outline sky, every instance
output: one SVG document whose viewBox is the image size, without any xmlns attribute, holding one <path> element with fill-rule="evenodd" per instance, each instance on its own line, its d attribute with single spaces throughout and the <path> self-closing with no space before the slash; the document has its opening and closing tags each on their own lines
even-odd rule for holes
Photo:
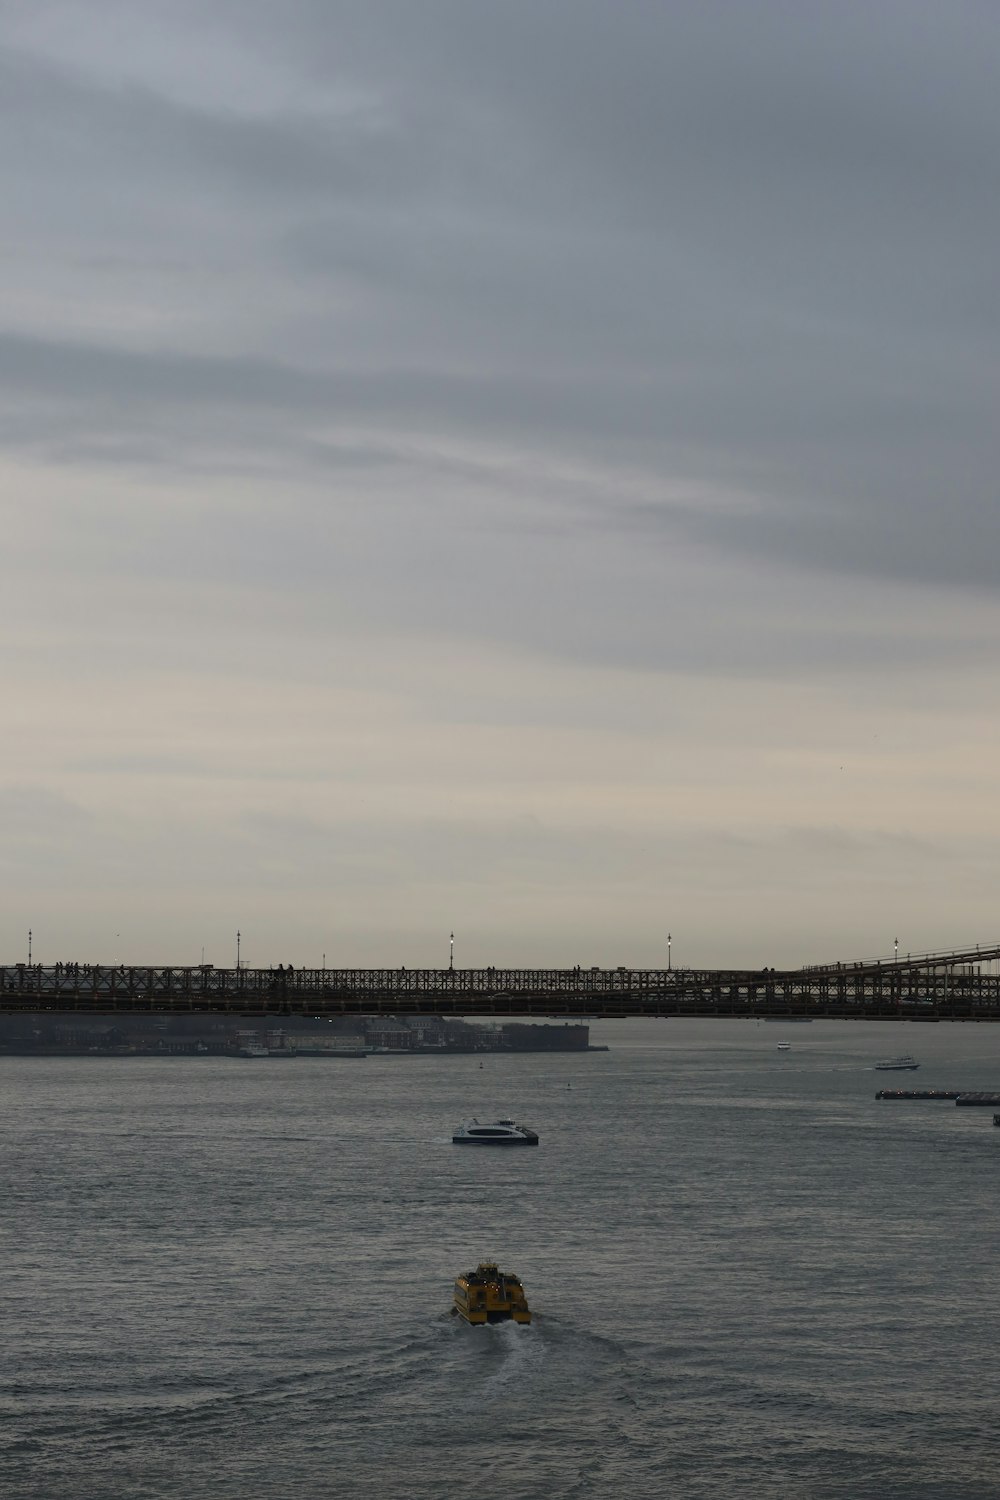
<svg viewBox="0 0 1000 1500">
<path fill-rule="evenodd" d="M 983 0 L 820 0 L 212 0 L 0 0 L 3 232 L 0 238 L 0 471 L 5 729 L 0 770 L 1 959 L 52 961 L 233 964 L 257 965 L 420 966 L 455 965 L 665 965 L 717 966 L 792 965 L 1000 940 L 1000 605 L 997 546 L 1000 181 L 1000 10 Z"/>
</svg>

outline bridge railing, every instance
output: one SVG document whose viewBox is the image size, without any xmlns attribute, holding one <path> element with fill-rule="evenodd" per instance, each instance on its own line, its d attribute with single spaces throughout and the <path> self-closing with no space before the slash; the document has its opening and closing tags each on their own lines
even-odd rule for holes
<svg viewBox="0 0 1000 1500">
<path fill-rule="evenodd" d="M 336 1013 L 392 1012 L 470 1014 L 544 1014 L 549 1008 L 561 1014 L 753 1014 L 773 1012 L 893 1014 L 893 1006 L 996 1009 L 1000 995 L 1000 975 L 993 966 L 1000 949 L 980 946 L 896 963 L 842 964 L 787 970 L 636 969 L 627 967 L 554 969 L 494 967 L 476 969 L 336 968 L 295 969 L 291 967 L 221 969 L 208 966 L 7 965 L 0 968 L 0 1009 L 131 1009 L 252 1011 Z"/>
</svg>

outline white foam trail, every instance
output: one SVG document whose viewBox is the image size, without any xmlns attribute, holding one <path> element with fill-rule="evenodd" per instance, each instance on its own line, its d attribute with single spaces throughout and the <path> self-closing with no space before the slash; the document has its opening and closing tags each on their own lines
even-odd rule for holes
<svg viewBox="0 0 1000 1500">
<path fill-rule="evenodd" d="M 544 1362 L 544 1342 L 534 1327 L 519 1325 L 511 1322 L 491 1327 L 488 1332 L 497 1340 L 498 1347 L 502 1354 L 502 1360 L 499 1371 L 485 1383 L 485 1390 L 497 1391 L 532 1378 Z"/>
</svg>

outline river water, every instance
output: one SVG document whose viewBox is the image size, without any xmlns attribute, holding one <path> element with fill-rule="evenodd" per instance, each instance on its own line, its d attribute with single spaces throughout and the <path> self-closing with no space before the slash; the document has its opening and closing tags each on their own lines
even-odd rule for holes
<svg viewBox="0 0 1000 1500">
<path fill-rule="evenodd" d="M 0 1491 L 7 1500 L 177 1500 L 315 1497 L 681 1497 L 849 1497 L 853 1500 L 994 1500 L 1000 1492 L 1000 1234 L 997 1210 L 1000 1140 L 990 1109 L 874 1101 L 879 1085 L 1000 1089 L 1000 1027 L 820 1022 L 799 1025 L 676 1021 L 592 1024 L 591 1037 L 611 1050 L 580 1055 L 309 1060 L 18 1058 L 0 1059 L 4 1353 L 0 1368 Z M 470 1328 L 448 1315 L 454 1275 L 488 1256 L 521 1276 L 536 1318 L 531 1327 Z M 449 1132 L 462 1118 L 511 1113 L 540 1131 L 538 1149 L 488 1152 L 452 1147 Z M 874 1060 L 907 1050 L 921 1058 L 919 1074 L 875 1075 Z"/>
</svg>

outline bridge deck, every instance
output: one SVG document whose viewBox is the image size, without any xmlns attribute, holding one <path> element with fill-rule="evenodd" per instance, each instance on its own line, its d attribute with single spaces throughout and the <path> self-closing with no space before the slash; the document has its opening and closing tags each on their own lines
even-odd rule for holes
<svg viewBox="0 0 1000 1500">
<path fill-rule="evenodd" d="M 754 1016 L 1000 1020 L 1000 949 L 999 945 L 882 960 L 810 966 L 796 970 L 558 969 L 220 969 L 210 966 L 188 967 L 14 964 L 0 967 L 0 1011 L 128 1012 L 335 1015 L 361 1014 L 566 1017 Z"/>
</svg>

